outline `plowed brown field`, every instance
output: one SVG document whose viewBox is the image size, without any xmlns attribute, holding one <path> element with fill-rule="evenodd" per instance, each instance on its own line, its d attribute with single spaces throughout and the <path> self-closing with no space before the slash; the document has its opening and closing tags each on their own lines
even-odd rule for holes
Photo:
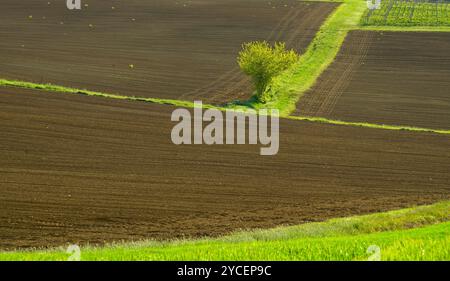
<svg viewBox="0 0 450 281">
<path fill-rule="evenodd" d="M 219 235 L 241 228 L 256 228 L 323 220 L 327 218 L 373 212 L 432 202 L 450 198 L 450 141 L 449 136 L 329 125 L 289 120 L 281 120 L 280 153 L 272 157 L 259 156 L 259 147 L 246 145 L 216 146 L 177 146 L 171 143 L 170 134 L 173 123 L 169 120 L 173 107 L 150 104 L 17 89 L 0 88 L 0 248 L 63 245 L 67 243 L 100 243 L 111 241 L 151 238 L 161 239 L 188 236 Z"/>
<path fill-rule="evenodd" d="M 425 32 L 381 32 L 353 31 L 348 35 L 340 53 L 333 64 L 324 72 L 313 88 L 303 96 L 297 106 L 297 115 L 317 116 L 350 121 L 414 126 L 441 129 L 450 129 L 450 33 L 442 32 L 429 33 Z"/>
<path fill-rule="evenodd" d="M 309 43 L 325 18 L 336 7 L 337 3 L 315 3 L 290 0 L 276 1 L 244 0 L 202 0 L 190 1 L 144 0 L 125 0 L 108 1 L 90 0 L 87 7 L 83 6 L 81 11 L 68 11 L 65 1 L 43 0 L 2 0 L 0 5 L 0 78 L 17 79 L 28 81 L 50 83 L 79 88 L 133 96 L 191 100 L 198 99 L 211 103 L 221 103 L 238 99 L 248 99 L 252 94 L 251 84 L 240 71 L 235 61 L 239 50 L 244 42 L 256 40 L 285 41 L 288 46 L 302 52 Z"/>
</svg>

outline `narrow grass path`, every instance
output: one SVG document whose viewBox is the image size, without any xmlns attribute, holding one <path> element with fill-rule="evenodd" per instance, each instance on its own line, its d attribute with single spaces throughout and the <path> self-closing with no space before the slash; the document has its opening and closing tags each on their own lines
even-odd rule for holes
<svg viewBox="0 0 450 281">
<path fill-rule="evenodd" d="M 371 247 L 380 250 L 381 260 L 450 260 L 450 250 L 448 246 L 450 241 L 450 200 L 430 205 L 361 216 L 334 219 L 319 223 L 311 223 L 287 227 L 280 227 L 272 229 L 241 232 L 220 238 L 214 239 L 187 240 L 162 242 L 150 241 L 110 245 L 103 247 L 81 246 L 81 260 L 88 260 L 272 260 L 367 260 L 372 254 L 367 250 Z M 69 255 L 65 251 L 65 247 L 56 249 L 7 252 L 0 252 L 0 260 L 66 260 Z"/>
<path fill-rule="evenodd" d="M 319 117 L 290 116 L 287 117 L 287 119 L 307 121 L 338 125 L 349 126 L 362 127 L 376 129 L 392 130 L 399 131 L 424 132 L 440 134 L 450 134 L 450 130 L 434 129 L 406 126 L 390 125 L 369 123 L 365 122 L 351 122 L 347 121 L 335 120 Z"/>
<path fill-rule="evenodd" d="M 39 90 L 57 93 L 63 93 L 76 94 L 97 97 L 121 100 L 127 100 L 141 102 L 170 105 L 179 107 L 192 108 L 196 105 L 193 102 L 168 99 L 148 98 L 127 96 L 116 94 L 105 93 L 81 89 L 72 88 L 50 84 L 42 84 L 29 82 L 1 79 L 0 80 L 0 87 L 15 87 L 19 88 Z M 376 129 L 395 130 L 399 131 L 400 130 L 416 132 L 420 132 L 450 135 L 450 130 L 445 130 L 425 128 L 405 126 L 400 126 L 377 124 L 361 122 L 349 122 L 324 118 L 316 117 L 286 116 L 285 117 L 281 116 L 281 118 L 328 124 L 337 125 L 361 127 Z M 242 110 L 244 111 L 249 108 L 228 108 L 205 104 L 203 104 L 203 109 L 215 109 L 223 111 L 228 110 Z"/>
<path fill-rule="evenodd" d="M 0 79 L 0 86 L 7 87 L 14 87 L 19 88 L 41 90 L 51 92 L 65 93 L 76 94 L 99 97 L 114 99 L 136 101 L 148 102 L 152 103 L 173 105 L 177 106 L 186 107 L 193 107 L 194 103 L 186 101 L 169 99 L 149 98 L 138 97 L 130 96 L 126 96 L 118 94 L 114 94 L 92 91 L 84 89 L 79 89 L 56 85 L 50 84 L 43 84 L 16 80 Z"/>
<path fill-rule="evenodd" d="M 361 26 L 356 29 L 362 30 L 375 31 L 389 31 L 408 32 L 450 32 L 450 26 Z"/>
</svg>

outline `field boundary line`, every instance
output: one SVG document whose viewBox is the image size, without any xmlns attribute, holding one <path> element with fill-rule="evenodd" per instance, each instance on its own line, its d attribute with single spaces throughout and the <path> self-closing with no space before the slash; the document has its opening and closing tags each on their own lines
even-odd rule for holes
<svg viewBox="0 0 450 281">
<path fill-rule="evenodd" d="M 369 128 L 376 129 L 393 130 L 400 131 L 423 132 L 433 133 L 440 134 L 450 134 L 450 130 L 436 129 L 409 126 L 393 125 L 380 124 L 363 122 L 354 122 L 346 121 L 331 119 L 320 117 L 296 116 L 287 116 L 286 119 L 307 121 L 314 122 L 330 124 L 339 125 L 359 127 Z"/>
<path fill-rule="evenodd" d="M 385 31 L 406 32 L 450 32 L 450 26 L 360 26 L 356 28 L 353 30 L 374 31 Z"/>
<path fill-rule="evenodd" d="M 54 92 L 76 94 L 83 95 L 100 97 L 114 99 L 136 101 L 170 105 L 185 107 L 194 107 L 194 103 L 188 101 L 169 99 L 151 98 L 131 96 L 126 96 L 118 94 L 105 93 L 83 89 L 79 89 L 68 87 L 51 84 L 43 84 L 16 80 L 0 79 L 0 86 L 7 87 L 12 87 L 28 89 L 33 89 L 46 91 L 50 92 Z M 216 108 L 215 106 L 204 105 L 204 107 L 211 107 Z"/>
<path fill-rule="evenodd" d="M 168 99 L 150 98 L 130 96 L 126 96 L 118 94 L 113 94 L 73 88 L 49 84 L 43 84 L 14 80 L 0 79 L 0 87 L 9 87 L 38 90 L 57 93 L 64 93 L 82 95 L 112 99 L 151 103 L 165 105 L 169 105 L 188 108 L 194 108 L 195 106 L 194 102 Z M 422 132 L 439 134 L 450 135 L 450 130 L 424 128 L 408 126 L 390 125 L 360 122 L 350 122 L 319 117 L 295 116 L 280 116 L 280 118 L 285 119 L 305 121 L 328 124 L 361 127 L 376 129 L 393 130 L 402 130 L 414 132 Z M 208 109 L 217 109 L 222 111 L 229 110 L 243 110 L 248 109 L 247 107 L 239 108 L 231 108 L 216 106 L 208 104 L 203 104 L 203 108 Z"/>
</svg>

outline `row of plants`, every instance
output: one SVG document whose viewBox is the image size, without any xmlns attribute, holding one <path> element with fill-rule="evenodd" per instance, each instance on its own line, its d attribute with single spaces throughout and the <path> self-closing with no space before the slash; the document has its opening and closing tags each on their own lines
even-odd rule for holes
<svg viewBox="0 0 450 281">
<path fill-rule="evenodd" d="M 366 26 L 437 26 L 446 25 L 450 26 L 450 18 L 449 7 L 450 1 L 448 0 L 381 0 L 379 8 L 372 9 L 368 9 L 362 18 L 361 25 Z"/>
</svg>

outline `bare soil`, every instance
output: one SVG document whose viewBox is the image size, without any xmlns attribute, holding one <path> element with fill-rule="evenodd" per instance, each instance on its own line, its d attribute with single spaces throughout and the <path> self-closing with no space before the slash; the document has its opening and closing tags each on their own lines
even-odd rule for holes
<svg viewBox="0 0 450 281">
<path fill-rule="evenodd" d="M 133 96 L 204 101 L 219 104 L 237 99 L 244 100 L 250 98 L 253 91 L 250 81 L 240 72 L 236 62 L 236 57 L 243 43 L 256 40 L 281 41 L 301 53 L 307 46 L 324 20 L 338 4 L 302 2 L 292 0 L 272 1 L 250 0 L 199 0 L 191 1 L 145 0 L 96 0 L 84 1 L 81 11 L 71 11 L 66 8 L 66 1 L 44 0 L 2 0 L 0 8 L 0 78 L 17 79 L 41 83 L 50 83 L 79 88 Z"/>
<path fill-rule="evenodd" d="M 204 145 L 178 146 L 171 143 L 170 133 L 174 124 L 169 120 L 173 107 L 145 103 L 109 100 L 101 98 L 18 89 L 0 88 L 0 249 L 57 246 L 72 243 L 87 243 L 100 244 L 113 241 L 147 239 L 165 239 L 185 237 L 216 236 L 240 229 L 261 228 L 324 220 L 329 218 L 375 212 L 428 203 L 450 198 L 450 140 L 448 136 L 332 125 L 281 119 L 280 150 L 278 155 L 271 157 L 259 156 L 259 146 L 245 145 L 208 146 Z"/>
<path fill-rule="evenodd" d="M 401 125 L 450 130 L 450 55 L 448 51 L 450 47 L 450 33 L 442 32 L 382 32 L 354 31 L 349 33 L 341 50 L 335 61 L 320 77 L 313 88 L 303 96 L 297 106 L 296 115 L 318 116 L 348 121 L 366 122 L 396 125 Z"/>
</svg>

